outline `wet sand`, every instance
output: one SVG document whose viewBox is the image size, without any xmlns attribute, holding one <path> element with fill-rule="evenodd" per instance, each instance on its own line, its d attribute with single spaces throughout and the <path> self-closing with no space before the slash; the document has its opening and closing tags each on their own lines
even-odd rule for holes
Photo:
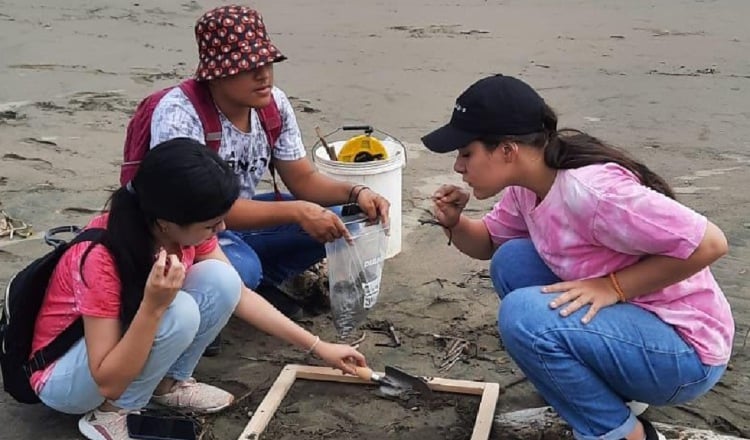
<svg viewBox="0 0 750 440">
<path fill-rule="evenodd" d="M 732 305 L 737 326 L 731 369 L 708 395 L 685 406 L 649 409 L 648 416 L 657 421 L 712 428 L 719 432 L 750 437 L 749 377 L 750 349 L 743 344 L 750 327 L 750 166 L 750 57 L 749 3 L 742 0 L 593 1 L 558 2 L 538 0 L 436 2 L 358 1 L 333 0 L 326 2 L 261 0 L 252 4 L 263 12 L 273 40 L 290 59 L 276 67 L 276 83 L 292 97 L 307 146 L 315 142 L 314 126 L 329 131 L 349 123 L 370 123 L 407 143 L 409 158 L 403 181 L 403 252 L 386 263 L 380 300 L 369 319 L 392 321 L 404 344 L 398 348 L 376 346 L 388 339 L 370 331 L 361 348 L 376 369 L 392 363 L 417 374 L 498 382 L 507 388 L 498 401 L 498 412 L 541 406 L 542 402 L 500 346 L 496 334 L 497 299 L 486 276 L 487 263 L 470 260 L 446 245 L 441 230 L 417 222 L 429 214 L 429 196 L 440 183 L 461 181 L 452 171 L 452 157 L 429 154 L 418 143 L 419 137 L 448 119 L 455 96 L 476 78 L 495 72 L 519 75 L 534 86 L 560 114 L 562 125 L 584 129 L 625 148 L 647 162 L 674 186 L 681 201 L 708 216 L 725 231 L 732 251 L 713 268 Z M 82 224 L 102 205 L 117 182 L 125 124 L 138 101 L 151 91 L 174 83 L 191 73 L 196 60 L 191 24 L 213 2 L 127 2 L 74 0 L 52 5 L 36 1 L 0 0 L 0 208 L 41 230 L 63 224 Z M 244 325 L 231 322 L 223 355 L 201 362 L 197 378 L 222 385 L 241 395 L 250 394 L 234 410 L 207 420 L 207 430 L 217 439 L 235 439 L 285 363 L 315 362 Z M 40 406 L 21 406 L 0 395 L 2 439 L 77 438 L 76 417 L 57 414 Z M 0 285 L 46 247 L 34 240 L 0 246 Z M 445 372 L 438 372 L 444 349 L 432 335 L 446 334 L 471 340 L 476 350 Z M 377 405 L 381 418 L 367 429 L 392 423 L 415 427 L 414 416 L 397 405 Z M 338 422 L 304 412 L 295 414 L 298 432 L 329 433 Z M 303 325 L 329 339 L 335 334 L 326 315 L 304 320 Z M 338 409 L 359 420 L 374 407 L 352 404 Z M 471 201 L 469 214 L 478 216 L 491 207 L 492 201 Z M 331 398 L 324 395 L 299 404 L 304 409 Z M 344 438 L 346 431 L 336 431 L 327 438 Z"/>
</svg>

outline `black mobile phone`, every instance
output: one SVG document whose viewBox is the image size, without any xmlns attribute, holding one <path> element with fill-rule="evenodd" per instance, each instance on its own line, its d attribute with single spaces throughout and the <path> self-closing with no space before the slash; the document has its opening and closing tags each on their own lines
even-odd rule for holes
<svg viewBox="0 0 750 440">
<path fill-rule="evenodd" d="M 196 436 L 197 427 L 196 423 L 190 419 L 178 417 L 169 417 L 139 414 L 132 413 L 127 415 L 126 422 L 129 436 L 135 439 L 150 440 L 197 440 L 197 434 Z"/>
<path fill-rule="evenodd" d="M 356 215 L 362 214 L 363 212 L 357 203 L 350 203 L 342 206 L 342 217 L 348 217 Z"/>
</svg>

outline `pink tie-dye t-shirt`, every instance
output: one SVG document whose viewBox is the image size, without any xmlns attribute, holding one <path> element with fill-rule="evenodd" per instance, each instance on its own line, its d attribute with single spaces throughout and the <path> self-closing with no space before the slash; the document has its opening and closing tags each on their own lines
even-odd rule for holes
<svg viewBox="0 0 750 440">
<path fill-rule="evenodd" d="M 509 187 L 491 212 L 484 217 L 484 222 L 495 246 L 514 238 L 530 238 L 543 260 L 558 277 L 567 281 L 600 277 L 632 265 L 647 255 L 662 255 L 686 260 L 702 241 L 707 227 L 707 219 L 689 208 L 641 184 L 631 172 L 613 162 L 568 170 L 560 170 L 548 194 L 538 205 L 535 192 L 519 187 Z M 632 303 L 652 312 L 674 327 L 683 338 L 694 347 L 703 363 L 709 365 L 724 365 L 730 357 L 734 332 L 734 323 L 729 304 L 708 267 L 687 279 L 658 291 L 631 299 Z"/>
<path fill-rule="evenodd" d="M 74 245 L 67 250 L 55 268 L 36 322 L 32 344 L 32 353 L 46 346 L 77 319 L 82 316 L 118 319 L 120 308 L 120 293 L 121 285 L 114 259 L 108 250 L 103 245 L 96 245 L 88 254 L 81 272 L 81 259 L 91 243 L 85 242 Z M 217 246 L 217 237 L 213 237 L 197 246 L 186 246 L 182 248 L 182 262 L 186 269 L 193 265 L 196 258 L 211 253 Z M 32 387 L 38 394 L 54 368 L 54 363 L 45 368 L 32 374 L 30 381 Z M 106 228 L 108 213 L 93 218 L 86 228 Z"/>
</svg>

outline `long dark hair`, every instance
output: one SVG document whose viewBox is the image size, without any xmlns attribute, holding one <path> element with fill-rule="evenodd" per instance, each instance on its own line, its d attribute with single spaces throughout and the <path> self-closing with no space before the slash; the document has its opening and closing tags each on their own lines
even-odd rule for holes
<svg viewBox="0 0 750 440">
<path fill-rule="evenodd" d="M 673 199 L 675 195 L 668 183 L 642 163 L 633 158 L 625 152 L 597 138 L 579 130 L 566 128 L 557 130 L 557 116 L 552 108 L 545 104 L 543 114 L 543 123 L 544 131 L 526 135 L 498 136 L 489 136 L 478 139 L 490 150 L 494 149 L 504 142 L 515 142 L 543 149 L 545 164 L 554 169 L 574 169 L 589 165 L 613 162 L 627 169 L 640 179 L 642 184 L 655 190 Z"/>
<path fill-rule="evenodd" d="M 226 213 L 239 196 L 239 184 L 235 175 L 227 164 L 216 153 L 197 141 L 187 138 L 176 138 L 160 144 L 147 153 L 132 181 L 125 187 L 120 188 L 113 193 L 107 204 L 109 214 L 106 232 L 99 242 L 106 245 L 114 259 L 121 284 L 121 297 L 120 318 L 124 329 L 131 322 L 142 300 L 146 282 L 154 261 L 155 245 L 151 230 L 158 218 L 184 226 L 216 218 Z M 96 243 L 95 241 L 85 252 L 81 264 L 82 268 L 86 257 Z"/>
</svg>

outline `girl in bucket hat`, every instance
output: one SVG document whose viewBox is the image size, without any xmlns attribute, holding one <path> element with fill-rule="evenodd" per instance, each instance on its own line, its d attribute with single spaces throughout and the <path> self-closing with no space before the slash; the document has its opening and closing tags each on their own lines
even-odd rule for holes
<svg viewBox="0 0 750 440">
<path fill-rule="evenodd" d="M 588 134 L 574 130 L 557 130 L 557 115 L 529 85 L 513 77 L 498 75 L 479 80 L 457 98 L 449 123 L 422 138 L 427 149 L 443 153 L 458 150 L 453 170 L 460 174 L 478 199 L 490 198 L 504 191 L 492 211 L 479 220 L 461 214 L 471 194 L 459 186 L 443 185 L 434 193 L 435 216 L 459 251 L 478 259 L 490 260 L 490 274 L 501 303 L 498 319 L 500 336 L 508 352 L 543 397 L 573 429 L 576 439 L 655 440 L 663 437 L 626 404 L 632 400 L 657 405 L 679 405 L 706 393 L 719 381 L 727 366 L 733 342 L 734 324 L 729 304 L 708 267 L 727 252 L 727 241 L 720 229 L 701 215 L 676 201 L 668 184 L 645 165 Z"/>
<path fill-rule="evenodd" d="M 287 59 L 271 41 L 261 16 L 257 11 L 244 6 L 232 5 L 216 8 L 205 13 L 196 23 L 194 30 L 200 56 L 194 79 L 208 88 L 212 100 L 219 111 L 221 123 L 221 142 L 219 153 L 230 165 L 239 178 L 241 186 L 240 198 L 230 211 L 227 220 L 228 231 L 220 233 L 220 244 L 247 286 L 256 290 L 289 317 L 299 316 L 301 309 L 283 292 L 291 279 L 325 257 L 324 243 L 349 235 L 338 215 L 338 210 L 322 208 L 356 202 L 370 218 L 387 222 L 389 205 L 386 199 L 368 188 L 332 179 L 318 172 L 306 157 L 306 152 L 293 109 L 285 93 L 274 85 L 274 64 Z M 205 134 L 196 110 L 182 90 L 177 86 L 163 97 L 154 110 L 151 122 L 151 147 L 171 138 L 186 136 L 203 142 Z M 270 145 L 258 112 L 273 102 L 277 106 L 282 125 L 280 134 L 274 145 Z M 259 194 L 256 187 L 272 165 L 291 193 L 280 200 L 273 194 Z"/>
</svg>

